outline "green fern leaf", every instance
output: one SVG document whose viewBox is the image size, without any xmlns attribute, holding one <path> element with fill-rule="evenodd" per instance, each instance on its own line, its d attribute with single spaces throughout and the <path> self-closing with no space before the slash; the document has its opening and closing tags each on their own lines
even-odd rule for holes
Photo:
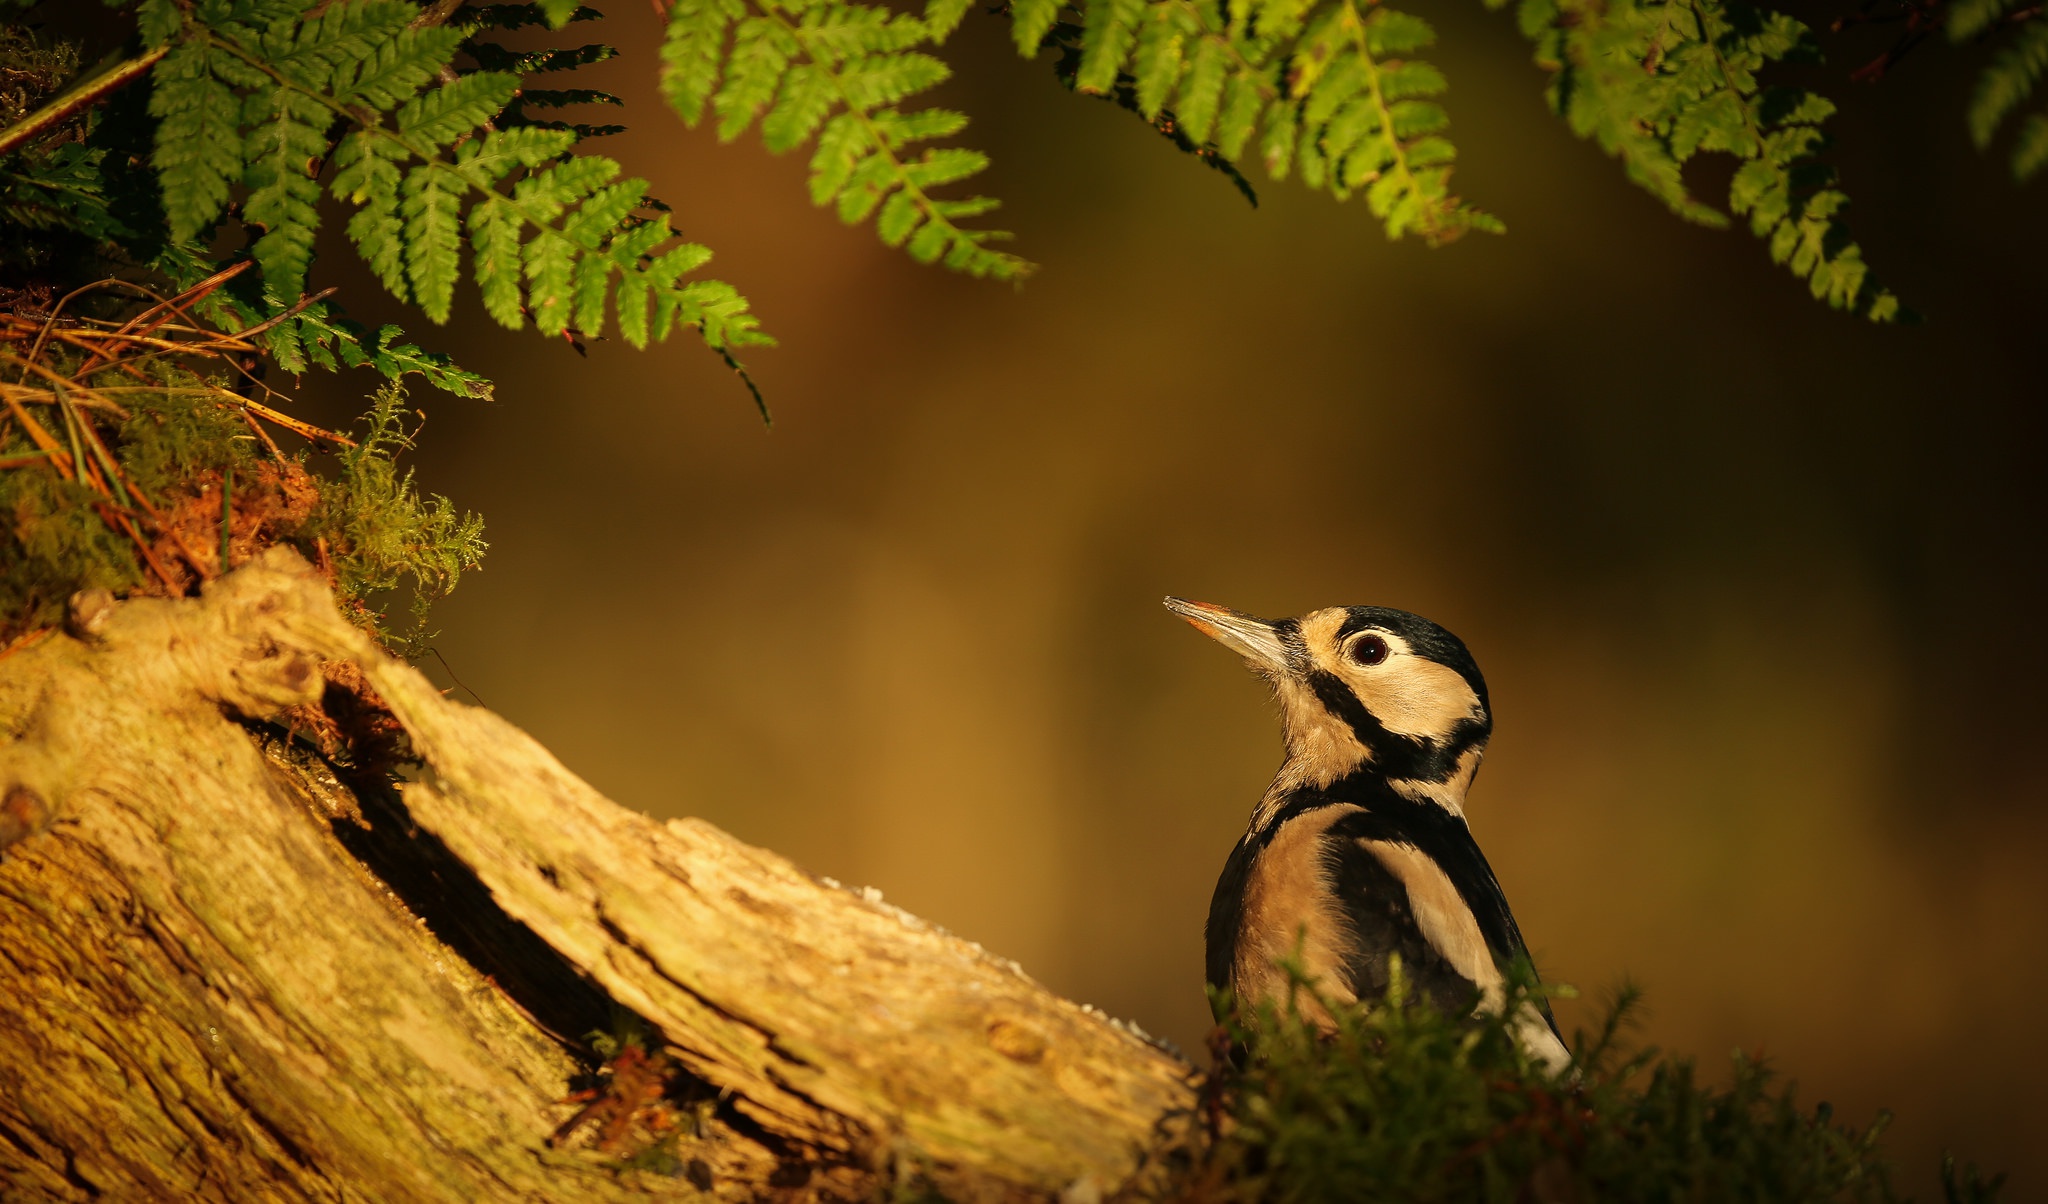
<svg viewBox="0 0 2048 1204">
<path fill-rule="evenodd" d="M 515 329 L 523 325 L 521 278 L 523 263 L 520 245 L 521 219 L 511 203 L 493 196 L 479 203 L 471 209 L 467 219 L 475 275 L 487 312 L 502 325 Z"/>
<path fill-rule="evenodd" d="M 460 274 L 460 204 L 469 186 L 445 165 L 429 162 L 413 168 L 406 174 L 399 211 L 404 223 L 405 267 L 414 300 L 435 324 L 446 323 L 451 311 L 453 290 Z"/>
<path fill-rule="evenodd" d="M 2020 128 L 2011 157 L 2011 167 L 2016 180 L 2025 181 L 2038 173 L 2048 162 L 2048 117 L 2037 113 L 2027 117 Z"/>
<path fill-rule="evenodd" d="M 1020 54 L 1028 58 L 1037 54 L 1058 19 L 1063 0 L 1012 0 L 1010 8 L 1013 24 L 1013 40 Z"/>
<path fill-rule="evenodd" d="M 573 288 L 573 325 L 578 334 L 586 338 L 596 338 L 602 334 L 605 309 L 614 265 L 608 257 L 596 254 L 587 254 L 577 263 Z"/>
<path fill-rule="evenodd" d="M 153 48 L 168 42 L 183 29 L 184 12 L 176 0 L 144 0 L 137 8 L 138 33 L 144 45 Z"/>
<path fill-rule="evenodd" d="M 573 300 L 572 285 L 576 254 L 576 247 L 564 239 L 543 233 L 526 244 L 525 274 L 528 282 L 528 303 L 537 329 L 544 335 L 554 336 L 567 330 Z"/>
<path fill-rule="evenodd" d="M 909 53 L 867 56 L 847 61 L 837 74 L 836 85 L 849 107 L 859 110 L 869 110 L 891 105 L 937 85 L 950 77 L 950 68 L 933 56 L 913 52 Z"/>
<path fill-rule="evenodd" d="M 563 235 L 580 246 L 596 248 L 606 236 L 619 227 L 627 216 L 642 205 L 647 187 L 645 180 L 631 179 L 596 190 L 563 225 Z"/>
<path fill-rule="evenodd" d="M 402 0 L 198 0 L 192 42 L 175 47 L 158 66 L 159 168 L 179 233 L 189 239 L 211 229 L 237 180 L 250 190 L 239 215 L 257 234 L 252 247 L 272 307 L 225 292 L 204 304 L 243 325 L 268 321 L 263 338 L 281 368 L 367 363 L 391 371 L 426 371 L 458 389 L 465 382 L 386 330 L 373 338 L 316 306 L 281 321 L 276 308 L 303 290 L 320 214 L 316 174 L 335 126 L 333 196 L 354 206 L 346 230 L 382 283 L 439 323 L 450 317 L 466 228 L 474 276 L 492 318 L 515 327 L 529 316 L 543 333 L 601 332 L 607 306 L 616 305 L 622 335 L 638 345 L 687 323 L 732 364 L 731 349 L 768 342 L 743 297 L 722 282 L 683 279 L 709 257 L 704 248 L 677 242 L 665 216 L 649 216 L 645 181 L 621 179 L 612 159 L 573 154 L 579 130 L 507 112 L 523 73 L 561 70 L 610 57 L 607 46 L 517 52 L 474 39 L 474 28 L 415 27 L 419 8 Z M 927 85 L 944 67 L 910 51 L 934 26 L 876 9 L 799 2 L 794 24 L 775 9 L 770 44 L 802 49 L 802 64 L 830 86 L 784 95 L 769 116 L 776 139 L 801 143 L 851 93 L 872 136 L 862 157 L 890 163 L 894 149 L 872 135 L 884 106 Z M 882 193 L 955 178 L 981 160 L 949 153 L 898 164 L 878 182 Z M 484 27 L 507 28 L 595 16 L 571 4 L 482 6 L 470 12 Z M 150 31 L 174 40 L 188 29 L 184 8 L 143 0 Z M 538 107 L 613 99 L 585 88 L 534 92 L 526 102 Z M 931 21 L 951 26 L 965 9 L 959 0 L 933 0 Z M 722 18 L 711 8 L 711 37 L 721 41 L 746 0 L 734 0 Z M 481 66 L 440 84 L 459 47 Z M 720 52 L 695 59 L 717 85 Z M 735 70 L 742 110 L 754 78 Z M 727 86 L 701 90 L 732 107 Z M 921 199 L 920 224 L 938 211 Z M 801 48 L 799 30 L 808 29 L 815 45 Z"/>
<path fill-rule="evenodd" d="M 657 326 L 663 335 L 670 324 L 677 321 L 698 327 L 707 343 L 718 349 L 755 345 L 772 346 L 775 340 L 758 331 L 758 321 L 748 310 L 748 302 L 729 285 L 719 281 L 698 280 L 675 291 L 657 294 Z"/>
<path fill-rule="evenodd" d="M 149 113 L 159 119 L 152 161 L 159 175 L 166 216 L 173 241 L 190 242 L 211 229 L 228 199 L 230 183 L 242 174 L 240 105 L 232 88 L 217 76 L 216 68 L 226 56 L 196 41 L 174 49 L 154 68 Z"/>
<path fill-rule="evenodd" d="M 1449 194 L 1449 156 L 1441 107 L 1416 101 L 1442 93 L 1442 73 L 1406 57 L 1434 40 L 1429 25 L 1412 16 L 1352 0 L 1230 0 L 1220 8 L 1197 0 L 1085 0 L 1081 25 L 1054 29 L 1067 54 L 1057 70 L 1075 90 L 1108 96 L 1150 120 L 1161 132 L 1227 174 L 1256 204 L 1256 196 L 1231 164 L 1258 136 L 1267 172 L 1278 180 L 1297 170 L 1306 184 L 1344 195 L 1369 187 L 1368 204 L 1394 237 L 1415 232 L 1433 244 L 1500 224 Z M 1410 163 L 1410 142 L 1430 137 L 1428 165 Z"/>
<path fill-rule="evenodd" d="M 403 104 L 396 113 L 398 134 L 417 148 L 438 150 L 478 128 L 504 108 L 518 87 L 519 79 L 513 75 L 482 71 L 461 76 Z"/>
<path fill-rule="evenodd" d="M 712 107 L 719 117 L 718 134 L 721 141 L 731 141 L 745 131 L 775 96 L 790 59 L 799 52 L 792 29 L 768 16 L 754 16 L 740 22 L 735 33 L 732 51 L 727 63 L 725 84 L 712 99 Z"/>
<path fill-rule="evenodd" d="M 293 19 L 276 20 L 265 33 L 266 58 L 271 67 L 304 87 L 322 91 L 339 90 L 360 68 L 399 38 L 419 15 L 418 8 L 401 0 L 359 0 L 353 3 L 334 3 L 300 26 Z"/>
<path fill-rule="evenodd" d="M 766 148 L 780 154 L 815 139 L 808 186 L 814 203 L 834 206 L 844 222 L 860 222 L 880 211 L 878 234 L 891 246 L 907 245 L 925 261 L 940 259 L 973 273 L 1014 279 L 1030 269 L 1023 260 L 985 249 L 986 237 L 959 230 L 943 199 L 927 193 L 986 166 L 985 158 L 970 151 L 917 151 L 916 144 L 958 132 L 965 119 L 942 109 L 905 113 L 897 107 L 949 77 L 943 61 L 914 48 L 951 30 L 965 7 L 959 0 L 932 0 L 924 20 L 845 0 L 736 0 L 715 9 L 703 0 L 686 0 L 673 10 L 664 45 L 664 92 L 687 124 L 699 121 L 708 105 L 721 140 L 732 141 L 758 121 Z M 659 294 L 653 294 L 657 337 L 663 320 Z"/>
<path fill-rule="evenodd" d="M 620 169 L 616 162 L 601 156 L 577 156 L 521 180 L 514 187 L 513 195 L 530 220 L 540 225 L 552 222 L 568 207 L 579 202 L 599 187 L 617 178 Z"/>
<path fill-rule="evenodd" d="M 404 269 L 404 226 L 398 212 L 402 180 L 398 162 L 405 153 L 402 147 L 371 130 L 358 130 L 345 135 L 333 153 L 336 175 L 330 187 L 331 194 L 361 207 L 345 227 L 349 237 L 371 266 L 381 283 L 401 301 L 411 297 Z"/>
<path fill-rule="evenodd" d="M 403 28 L 392 37 L 375 45 L 370 52 L 351 68 L 336 71 L 333 88 L 338 101 L 345 105 L 365 105 L 380 112 L 389 111 L 408 101 L 431 82 L 450 64 L 463 39 L 463 30 L 444 27 Z"/>
<path fill-rule="evenodd" d="M 1710 0 L 1522 0 L 1519 23 L 1536 42 L 1536 62 L 1554 73 L 1548 96 L 1572 129 L 1622 160 L 1629 176 L 1683 217 L 1709 225 L 1725 225 L 1724 215 L 1693 198 L 1681 178 L 1685 162 L 1702 153 L 1726 153 L 1739 160 L 1730 185 L 1730 208 L 1763 240 L 1773 259 L 1807 282 L 1815 297 L 1881 322 L 1902 315 L 1896 298 L 1875 284 L 1841 217 L 1848 201 L 1818 157 L 1827 147 L 1821 124 L 1834 112 L 1831 102 L 1800 89 L 1762 87 L 1759 75 L 1775 63 L 1810 60 L 1818 55 L 1804 26 L 1786 15 Z"/>
<path fill-rule="evenodd" d="M 705 105 L 720 87 L 727 35 L 732 24 L 745 14 L 744 0 L 677 0 L 665 31 L 662 49 L 661 86 L 666 102 L 693 128 L 700 119 Z"/>
<path fill-rule="evenodd" d="M 1208 143 L 1212 137 L 1229 70 L 1228 52 L 1224 44 L 1213 37 L 1197 41 L 1175 104 L 1175 114 L 1194 143 Z M 1240 134 L 1249 136 L 1252 118 L 1244 118 L 1245 128 Z"/>
<path fill-rule="evenodd" d="M 923 21 L 926 34 L 932 41 L 942 41 L 955 31 L 970 7 L 972 0 L 927 0 Z"/>
<path fill-rule="evenodd" d="M 1952 42 L 1960 43 L 1976 37 L 1987 31 L 2012 8 L 2015 0 L 1957 0 L 1949 6 L 1946 27 Z"/>
<path fill-rule="evenodd" d="M 846 194 L 855 171 L 873 144 L 874 139 L 869 126 L 853 114 L 843 113 L 830 119 L 819 138 L 810 163 L 809 190 L 813 204 L 825 205 Z"/>
<path fill-rule="evenodd" d="M 1183 49 L 1190 31 L 1184 27 L 1185 15 L 1181 9 L 1168 6 L 1156 6 L 1143 13 L 1132 63 L 1132 73 L 1135 77 L 1135 97 L 1140 113 L 1148 120 L 1156 120 L 1168 97 L 1179 84 L 1184 67 Z"/>
<path fill-rule="evenodd" d="M 614 308 L 621 335 L 634 349 L 644 349 L 648 342 L 648 311 L 650 299 L 650 287 L 642 277 L 634 273 L 627 273 L 619 282 L 614 293 Z"/>
<path fill-rule="evenodd" d="M 774 107 L 762 122 L 763 143 L 773 153 L 782 153 L 802 144 L 814 134 L 841 97 L 829 71 L 817 65 L 805 63 L 791 68 L 784 78 L 781 90 Z"/>
<path fill-rule="evenodd" d="M 1145 0 L 1086 0 L 1081 59 L 1074 86 L 1081 92 L 1100 93 L 1110 90 L 1137 42 L 1137 25 L 1145 10 Z"/>
<path fill-rule="evenodd" d="M 2003 119 L 2030 96 L 2044 71 L 2048 71 L 2048 24 L 2037 21 L 2024 26 L 2008 44 L 1999 51 L 1981 73 L 1968 110 L 1968 125 L 1973 140 L 1980 149 L 1987 147 Z"/>
<path fill-rule="evenodd" d="M 577 16 L 580 7 L 577 0 L 535 0 L 534 6 L 543 14 L 549 27 L 556 29 L 562 28 Z"/>
<path fill-rule="evenodd" d="M 266 230 L 251 247 L 267 285 L 281 301 L 290 302 L 303 291 L 306 271 L 313 255 L 321 187 L 313 175 L 328 146 L 323 129 L 331 114 L 316 100 L 299 93 L 279 90 L 251 94 L 245 101 L 243 123 L 249 130 L 245 146 L 244 182 L 250 190 L 242 212 L 245 220 Z"/>
<path fill-rule="evenodd" d="M 922 216 L 915 203 L 914 195 L 904 190 L 891 194 L 875 218 L 877 234 L 884 244 L 893 247 L 900 246 L 920 222 Z"/>
<path fill-rule="evenodd" d="M 534 168 L 567 154 L 578 140 L 572 131 L 528 127 L 492 130 L 482 140 L 465 143 L 457 153 L 457 162 L 474 167 L 495 182 L 517 168 Z"/>
</svg>

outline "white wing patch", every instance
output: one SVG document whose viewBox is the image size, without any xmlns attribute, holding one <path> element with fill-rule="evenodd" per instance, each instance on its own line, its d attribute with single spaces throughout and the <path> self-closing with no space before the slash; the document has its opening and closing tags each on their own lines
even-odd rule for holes
<svg viewBox="0 0 2048 1204">
<path fill-rule="evenodd" d="M 1360 839 L 1358 844 L 1390 871 L 1406 887 L 1410 911 L 1424 939 L 1459 973 L 1482 989 L 1481 1009 L 1496 1013 L 1503 1004 L 1505 981 L 1491 954 L 1474 915 L 1444 871 L 1412 846 L 1391 842 Z M 1526 1054 L 1557 1073 L 1570 1063 L 1569 1052 L 1541 1016 L 1530 1007 L 1514 1020 L 1513 1029 Z"/>
</svg>

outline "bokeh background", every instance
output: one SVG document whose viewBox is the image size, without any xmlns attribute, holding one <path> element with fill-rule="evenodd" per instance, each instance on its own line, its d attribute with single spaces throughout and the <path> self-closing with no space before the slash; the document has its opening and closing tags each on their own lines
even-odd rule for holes
<svg viewBox="0 0 2048 1204">
<path fill-rule="evenodd" d="M 2039 204 L 1967 145 L 1961 114 L 1973 59 L 1929 44 L 1874 89 L 1841 78 L 1892 31 L 1829 38 L 1841 165 L 1867 256 L 1929 324 L 1877 329 L 1817 307 L 1748 234 L 1685 228 L 1546 112 L 1526 48 L 1505 16 L 1438 10 L 1462 193 L 1504 217 L 1511 233 L 1438 250 L 1387 244 L 1365 208 L 1265 182 L 1259 210 L 1123 112 L 1061 91 L 1045 64 L 1017 60 L 1000 19 L 971 16 L 943 98 L 976 117 L 965 141 L 995 155 L 984 185 L 1043 272 L 1020 291 L 919 267 L 806 202 L 803 162 L 685 130 L 653 94 L 655 18 L 625 2 L 593 34 L 625 49 L 592 80 L 624 93 L 634 130 L 604 148 L 650 180 L 784 344 L 749 357 L 777 418 L 766 431 L 733 376 L 687 336 L 644 355 L 607 341 L 574 350 L 489 326 L 474 303 L 445 331 L 385 303 L 336 246 L 326 269 L 358 317 L 395 320 L 499 382 L 491 405 L 414 390 L 428 417 L 416 461 L 423 484 L 487 516 L 491 556 L 438 612 L 439 651 L 464 684 L 615 799 L 658 816 L 696 814 L 1011 955 L 1046 984 L 1197 1050 L 1205 1027 L 1199 932 L 1215 875 L 1278 758 L 1278 725 L 1256 679 L 1158 606 L 1169 591 L 1271 615 L 1366 601 L 1420 611 L 1463 635 L 1489 676 L 1499 729 L 1469 812 L 1548 977 L 1584 988 L 1567 1029 L 1625 977 L 1648 990 L 1646 1038 L 1724 1072 L 1731 1049 L 1760 1052 L 1852 1122 L 1891 1106 L 1902 1180 L 1929 1194 L 1941 1149 L 2012 1171 L 2011 1200 L 2048 1198 L 2048 870 L 2042 464 L 2048 264 Z M 310 380 L 309 414 L 344 420 L 369 380 Z"/>
</svg>

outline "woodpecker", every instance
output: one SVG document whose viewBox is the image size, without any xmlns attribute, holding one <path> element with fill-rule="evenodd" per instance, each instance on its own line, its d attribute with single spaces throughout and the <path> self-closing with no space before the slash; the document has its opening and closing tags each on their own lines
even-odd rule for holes
<svg viewBox="0 0 2048 1204">
<path fill-rule="evenodd" d="M 1412 987 L 1452 1014 L 1474 1007 L 1499 1008 L 1508 967 L 1528 953 L 1498 881 L 1468 828 L 1462 807 L 1493 728 L 1485 682 L 1471 654 L 1456 636 L 1424 618 L 1394 609 L 1364 606 L 1328 608 L 1297 619 L 1267 621 L 1220 606 L 1168 597 L 1166 607 L 1241 656 L 1273 686 L 1284 724 L 1285 758 L 1219 877 L 1206 926 L 1206 979 L 1246 1002 L 1286 998 L 1290 982 L 1279 961 L 1296 955 L 1324 994 L 1340 1001 L 1377 998 L 1386 990 L 1393 955 Z M 1570 1061 L 1546 1002 L 1514 1019 L 1512 1029 L 1531 1058 L 1561 1072 Z"/>
</svg>

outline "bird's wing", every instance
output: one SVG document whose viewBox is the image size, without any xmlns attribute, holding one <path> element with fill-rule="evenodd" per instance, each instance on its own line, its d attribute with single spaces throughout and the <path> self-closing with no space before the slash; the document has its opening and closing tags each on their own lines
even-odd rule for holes
<svg viewBox="0 0 2048 1204">
<path fill-rule="evenodd" d="M 1387 953 L 1399 952 L 1407 979 L 1449 1010 L 1470 1007 L 1475 995 L 1501 986 L 1506 968 L 1529 955 L 1500 885 L 1461 817 L 1431 804 L 1394 814 L 1378 809 L 1353 810 L 1328 829 L 1323 848 L 1327 878 L 1357 936 L 1357 948 L 1349 964 L 1353 988 L 1363 999 L 1385 990 Z M 1546 1002 L 1538 1000 L 1539 1008 L 1553 1035 L 1557 1029 Z"/>
</svg>

